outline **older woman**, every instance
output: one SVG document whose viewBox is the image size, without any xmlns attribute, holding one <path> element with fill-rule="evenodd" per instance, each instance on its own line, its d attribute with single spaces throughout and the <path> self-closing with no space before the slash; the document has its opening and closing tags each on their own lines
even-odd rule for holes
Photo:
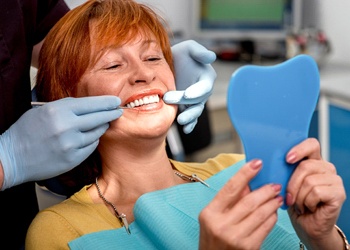
<svg viewBox="0 0 350 250">
<path fill-rule="evenodd" d="M 291 225 L 286 211 L 278 209 L 283 203 L 280 185 L 272 183 L 254 191 L 249 190 L 248 183 L 262 167 L 262 161 L 257 159 L 245 164 L 243 155 L 222 154 L 204 163 L 182 163 L 168 159 L 165 148 L 165 140 L 168 130 L 175 119 L 177 106 L 165 104 L 162 99 L 165 93 L 175 89 L 175 82 L 168 33 L 161 18 L 148 7 L 130 0 L 92 0 L 73 10 L 54 27 L 47 38 L 48 43 L 43 46 L 38 74 L 38 96 L 41 101 L 49 101 L 71 96 L 76 97 L 106 95 L 119 96 L 122 106 L 129 107 L 117 121 L 111 122 L 110 127 L 100 140 L 98 151 L 81 166 L 82 173 L 65 180 L 73 184 L 86 185 L 66 201 L 40 212 L 32 223 L 27 236 L 26 249 L 93 249 L 100 248 L 113 249 L 117 247 L 132 249 L 141 247 L 148 249 L 257 249 L 261 248 L 297 249 L 299 238 L 311 249 L 344 249 L 344 242 L 335 226 L 345 195 L 341 179 L 336 173 L 333 165 L 322 160 L 318 142 L 311 138 L 292 148 L 287 157 L 288 162 L 293 163 L 305 159 L 298 167 L 289 182 L 287 201 L 290 215 L 295 231 Z"/>
</svg>

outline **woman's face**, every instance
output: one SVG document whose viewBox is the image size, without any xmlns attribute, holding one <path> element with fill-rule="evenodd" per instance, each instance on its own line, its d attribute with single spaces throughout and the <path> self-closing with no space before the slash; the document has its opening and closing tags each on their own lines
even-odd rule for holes
<svg viewBox="0 0 350 250">
<path fill-rule="evenodd" d="M 122 101 L 121 106 L 131 106 L 135 108 L 131 109 L 125 109 L 123 115 L 115 121 L 111 122 L 110 127 L 106 135 L 112 133 L 121 136 L 133 136 L 151 138 L 155 136 L 164 135 L 174 120 L 176 115 L 177 107 L 173 105 L 168 105 L 163 102 L 162 98 L 165 93 L 170 90 L 175 90 L 175 83 L 173 74 L 168 64 L 164 58 L 162 51 L 155 40 L 144 39 L 141 35 L 119 47 L 107 48 L 95 65 L 91 65 L 83 75 L 78 85 L 78 97 L 88 96 L 111 95 L 118 96 Z"/>
</svg>

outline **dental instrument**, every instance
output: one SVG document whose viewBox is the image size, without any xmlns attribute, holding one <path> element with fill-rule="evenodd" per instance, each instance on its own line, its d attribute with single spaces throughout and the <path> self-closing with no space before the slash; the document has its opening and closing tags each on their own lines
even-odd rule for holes
<svg viewBox="0 0 350 250">
<path fill-rule="evenodd" d="M 31 102 L 32 107 L 36 107 L 41 106 L 47 103 L 48 102 L 40 102 L 34 101 L 36 102 Z M 124 109 L 132 109 L 132 107 L 120 106 L 117 108 Z"/>
</svg>

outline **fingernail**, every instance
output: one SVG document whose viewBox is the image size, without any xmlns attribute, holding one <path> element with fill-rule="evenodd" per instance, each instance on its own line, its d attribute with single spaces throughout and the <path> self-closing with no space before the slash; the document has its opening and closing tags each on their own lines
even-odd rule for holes
<svg viewBox="0 0 350 250">
<path fill-rule="evenodd" d="M 292 193 L 287 193 L 286 196 L 286 203 L 289 207 L 290 206 L 293 204 L 293 198 L 291 194 Z"/>
<path fill-rule="evenodd" d="M 295 153 L 291 153 L 287 155 L 287 162 L 291 163 L 295 163 L 294 162 L 296 159 L 296 154 Z"/>
<path fill-rule="evenodd" d="M 277 196 L 276 198 L 278 201 L 280 205 L 280 207 L 283 203 L 283 197 L 281 196 Z"/>
<path fill-rule="evenodd" d="M 275 191 L 275 192 L 279 193 L 281 190 L 282 186 L 279 184 L 273 184 L 272 187 Z"/>
<path fill-rule="evenodd" d="M 252 169 L 256 170 L 257 169 L 261 168 L 262 164 L 262 160 L 254 160 L 250 163 L 252 164 L 250 165 Z"/>
</svg>

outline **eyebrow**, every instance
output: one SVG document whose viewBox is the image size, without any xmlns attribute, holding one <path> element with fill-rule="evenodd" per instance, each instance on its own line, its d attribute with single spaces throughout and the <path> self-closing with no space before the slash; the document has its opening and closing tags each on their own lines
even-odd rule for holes
<svg viewBox="0 0 350 250">
<path fill-rule="evenodd" d="M 125 43 L 121 45 L 120 45 L 117 47 L 116 47 L 112 45 L 107 46 L 102 49 L 101 49 L 99 53 L 103 53 L 99 56 L 95 57 L 98 58 L 94 64 L 93 68 L 94 67 L 95 67 L 97 63 L 103 55 L 104 54 L 109 50 L 119 48 L 121 48 Z M 154 44 L 161 49 L 161 47 L 157 40 L 155 39 L 142 39 L 142 41 L 140 47 L 148 47 L 152 44 Z M 129 40 L 132 41 L 132 40 L 133 39 Z"/>
<path fill-rule="evenodd" d="M 155 44 L 160 47 L 160 45 L 157 40 L 153 39 L 145 39 L 147 40 L 143 40 L 141 44 L 141 47 L 147 45 Z M 114 45 L 110 45 L 101 49 L 99 53 L 112 49 L 119 48 L 128 43 L 124 43 L 116 47 Z M 132 41 L 131 39 L 130 41 Z"/>
<path fill-rule="evenodd" d="M 146 45 L 156 44 L 156 45 L 160 47 L 159 42 L 158 44 L 157 40 L 151 39 L 146 39 L 148 40 L 144 40 L 141 45 L 141 46 Z"/>
</svg>

